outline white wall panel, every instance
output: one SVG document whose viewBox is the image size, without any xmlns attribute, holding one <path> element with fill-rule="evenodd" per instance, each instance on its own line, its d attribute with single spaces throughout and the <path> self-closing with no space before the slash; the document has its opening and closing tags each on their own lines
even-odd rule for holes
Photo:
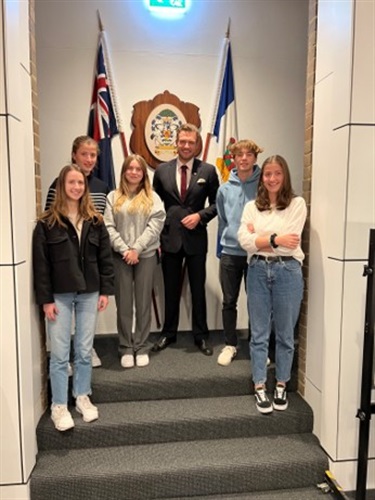
<svg viewBox="0 0 375 500">
<path fill-rule="evenodd" d="M 25 128 L 23 123 L 10 117 L 9 122 L 9 136 L 8 134 L 9 148 L 10 180 L 9 190 L 10 188 L 12 221 L 13 233 L 13 242 L 14 262 L 17 263 L 24 261 L 29 253 L 30 243 L 28 236 L 26 220 L 34 216 L 30 211 L 27 205 L 27 196 L 21 193 L 26 193 L 25 165 L 25 155 L 24 148 L 19 144 L 23 142 L 23 136 Z M 20 101 L 22 101 L 22 93 L 21 97 Z"/>
<path fill-rule="evenodd" d="M 317 49 L 316 82 L 319 83 L 325 78 L 332 74 L 334 78 L 334 92 L 329 102 L 332 107 L 332 121 L 333 127 L 341 126 L 349 121 L 350 106 L 350 89 L 352 31 L 352 2 L 337 2 L 333 0 L 319 1 L 318 14 L 318 28 L 317 37 L 319 41 Z"/>
<path fill-rule="evenodd" d="M 19 385 L 19 380 L 17 372 L 17 348 L 16 325 L 14 293 L 14 270 L 12 266 L 0 266 L 0 307 L 1 311 L 0 320 L 0 378 L 1 382 L 0 387 L 1 394 L 0 415 L 0 484 L 9 484 L 22 482 L 21 453 L 21 448 L 19 430 L 19 397 L 18 393 Z"/>
<path fill-rule="evenodd" d="M 375 2 L 360 0 L 355 3 L 355 31 L 353 69 L 353 91 L 351 121 L 353 123 L 375 123 L 375 69 L 374 65 L 375 57 Z"/>
<path fill-rule="evenodd" d="M 313 158 L 312 171 L 311 200 L 311 227 L 317 230 L 323 255 L 342 259 L 344 255 L 344 238 L 346 199 L 346 191 L 348 160 L 348 128 L 332 131 L 332 109 L 326 103 L 331 102 L 334 91 L 334 77 L 330 75 L 316 86 L 315 92 Z M 313 248 L 314 242 L 309 244 Z"/>
<path fill-rule="evenodd" d="M 27 72 L 30 73 L 30 31 L 29 8 L 29 3 L 22 0 L 17 0 L 19 5 L 19 33 L 20 55 L 20 63 Z"/>
<path fill-rule="evenodd" d="M 20 383 L 19 387 L 20 393 L 21 425 L 21 431 L 23 444 L 22 448 L 24 452 L 22 457 L 23 461 L 24 481 L 27 479 L 35 463 L 36 450 L 36 434 L 35 436 L 36 423 L 34 420 L 33 381 L 31 376 L 33 360 L 30 354 L 32 351 L 32 332 L 30 326 L 30 319 L 31 315 L 30 304 L 30 284 L 29 261 L 15 267 L 15 303 L 17 323 L 18 351 L 18 368 Z"/>
<path fill-rule="evenodd" d="M 347 208 L 347 221 L 345 239 L 345 259 L 367 259 L 368 253 L 368 237 L 370 228 L 375 228 L 375 126 L 352 126 L 350 132 L 350 161 L 347 196 L 348 201 Z"/>
<path fill-rule="evenodd" d="M 344 368 L 341 364 L 340 356 L 341 350 L 341 344 L 342 296 L 344 264 L 338 260 L 326 259 L 324 269 L 324 288 L 316 293 L 322 293 L 324 297 L 323 307 L 320 312 L 324 319 L 323 329 L 324 329 L 322 364 L 322 407 L 321 418 L 324 425 L 322 426 L 320 438 L 322 446 L 332 459 L 337 459 L 338 420 L 339 388 L 337 383 L 340 376 L 340 370 Z M 313 334 L 309 327 L 309 336 Z"/>
<path fill-rule="evenodd" d="M 332 121 L 333 129 L 345 125 L 347 125 L 350 121 L 352 82 L 353 20 L 353 8 L 354 2 L 350 1 L 338 1 L 332 0 L 334 6 L 333 25 L 331 28 L 331 37 L 333 61 L 332 60 L 333 79 L 333 91 L 332 98 L 329 105 L 332 106 Z M 318 2 L 320 6 L 324 2 Z M 322 50 L 327 49 L 323 45 Z"/>
<path fill-rule="evenodd" d="M 22 115 L 22 100 L 18 99 L 22 91 L 20 77 L 21 50 L 24 46 L 24 36 L 28 36 L 28 30 L 26 34 L 20 32 L 20 22 L 21 12 L 27 3 L 20 0 L 4 0 L 4 20 L 5 26 L 4 35 L 5 33 L 4 42 L 5 56 L 7 104 L 8 105 L 7 112 L 18 118 Z"/>
<path fill-rule="evenodd" d="M 0 116 L 0 176 L 1 180 L 0 185 L 0 215 L 1 219 L 0 230 L 0 264 L 8 264 L 13 263 L 12 244 L 12 237 L 11 214 L 10 206 L 9 183 L 8 149 L 7 140 L 7 133 L 9 117 L 5 116 Z"/>
</svg>

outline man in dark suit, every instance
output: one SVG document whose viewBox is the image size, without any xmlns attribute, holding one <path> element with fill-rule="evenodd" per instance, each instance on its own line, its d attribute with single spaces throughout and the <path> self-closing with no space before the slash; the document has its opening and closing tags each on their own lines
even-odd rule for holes
<svg viewBox="0 0 375 500">
<path fill-rule="evenodd" d="M 208 245 L 207 223 L 216 216 L 216 195 L 219 185 L 218 175 L 214 166 L 196 159 L 195 155 L 201 139 L 198 129 L 194 125 L 186 124 L 180 127 L 176 141 L 178 157 L 170 162 L 161 164 L 156 170 L 153 183 L 154 189 L 164 202 L 166 213 L 166 219 L 161 236 L 162 262 L 165 292 L 165 320 L 161 336 L 154 346 L 152 351 L 160 351 L 175 342 L 178 328 L 183 262 L 185 261 L 190 285 L 192 301 L 192 331 L 195 343 L 204 355 L 212 355 L 213 351 L 207 343 L 208 334 L 205 291 L 206 269 L 206 257 Z"/>
</svg>

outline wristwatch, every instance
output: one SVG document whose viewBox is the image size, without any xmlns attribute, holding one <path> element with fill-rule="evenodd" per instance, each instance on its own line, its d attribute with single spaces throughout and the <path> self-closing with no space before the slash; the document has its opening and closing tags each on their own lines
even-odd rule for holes
<svg viewBox="0 0 375 500">
<path fill-rule="evenodd" d="M 270 237 L 270 246 L 275 249 L 280 245 L 278 245 L 276 244 L 275 239 L 277 236 L 276 232 L 275 234 L 274 232 Z"/>
</svg>

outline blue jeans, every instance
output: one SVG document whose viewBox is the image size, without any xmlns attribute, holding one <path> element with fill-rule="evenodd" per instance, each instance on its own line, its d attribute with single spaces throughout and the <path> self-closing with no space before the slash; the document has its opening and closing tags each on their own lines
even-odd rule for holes
<svg viewBox="0 0 375 500">
<path fill-rule="evenodd" d="M 276 380 L 282 382 L 290 381 L 294 352 L 294 328 L 298 319 L 303 293 L 303 281 L 301 265 L 297 260 L 283 260 L 279 259 L 267 261 L 258 259 L 257 256 L 253 256 L 249 264 L 247 282 L 248 304 L 251 328 L 250 352 L 251 356 L 253 381 L 255 385 L 264 384 L 267 379 L 267 360 L 272 317 L 275 334 L 275 348 Z"/>
<path fill-rule="evenodd" d="M 219 274 L 223 297 L 222 310 L 222 319 L 226 345 L 237 347 L 237 335 L 236 331 L 237 321 L 237 303 L 240 291 L 242 280 L 246 279 L 247 271 L 247 256 L 231 255 L 222 253 L 220 259 Z"/>
<path fill-rule="evenodd" d="M 97 319 L 98 292 L 84 294 L 68 293 L 54 295 L 54 301 L 59 312 L 55 321 L 48 321 L 47 326 L 48 335 L 50 340 L 50 376 L 52 395 L 52 404 L 67 404 L 68 396 L 68 366 L 70 350 L 73 315 L 75 320 L 74 349 L 73 396 L 87 395 L 91 394 L 91 375 L 92 371 L 91 354 Z"/>
</svg>

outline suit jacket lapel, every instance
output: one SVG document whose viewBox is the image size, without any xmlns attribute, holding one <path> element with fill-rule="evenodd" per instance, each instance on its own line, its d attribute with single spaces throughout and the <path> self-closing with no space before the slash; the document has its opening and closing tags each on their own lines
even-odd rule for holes
<svg viewBox="0 0 375 500">
<path fill-rule="evenodd" d="M 186 197 L 188 197 L 190 190 L 193 188 L 197 181 L 199 176 L 198 175 L 198 168 L 201 162 L 199 160 L 195 159 L 194 160 L 191 175 L 189 185 L 187 190 Z"/>
</svg>

